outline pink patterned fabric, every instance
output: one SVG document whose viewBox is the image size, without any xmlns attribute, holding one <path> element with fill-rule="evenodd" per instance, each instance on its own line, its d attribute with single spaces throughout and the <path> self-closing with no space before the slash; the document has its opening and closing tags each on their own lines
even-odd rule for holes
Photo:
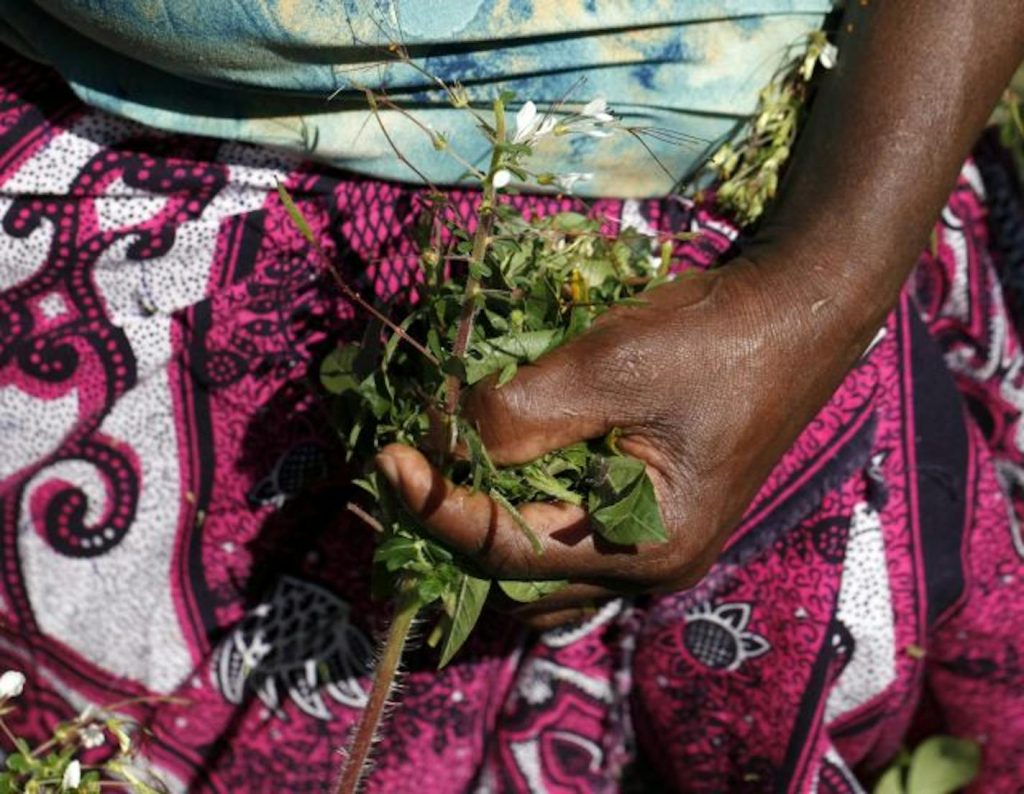
<svg viewBox="0 0 1024 794">
<path fill-rule="evenodd" d="M 419 190 L 340 175 L 246 146 L 162 134 L 83 108 L 44 70 L 6 54 L 0 72 L 0 420 L 0 665 L 30 673 L 16 729 L 35 736 L 86 706 L 158 694 L 185 700 L 123 707 L 151 730 L 143 758 L 178 791 L 326 791 L 345 740 L 366 698 L 368 658 L 387 611 L 369 598 L 367 576 L 373 537 L 342 510 L 349 492 L 339 442 L 326 432 L 315 372 L 334 339 L 357 333 L 360 320 L 310 257 L 272 189 L 283 179 L 311 217 L 319 238 L 360 288 L 398 304 L 416 269 L 410 237 L 421 204 Z M 1024 355 L 992 258 L 1012 263 L 1015 190 L 991 155 L 967 166 L 912 282 L 875 343 L 766 483 L 718 564 L 696 589 L 664 598 L 607 604 L 589 623 L 534 636 L 492 614 L 454 665 L 437 674 L 430 652 L 412 653 L 400 699 L 380 739 L 369 792 L 591 792 L 631 790 L 850 792 L 895 754 L 924 700 L 930 705 L 930 725 L 981 742 L 985 764 L 976 792 L 1019 791 L 1024 737 L 1024 551 L 1019 518 L 1024 508 Z M 736 237 L 729 225 L 684 201 L 598 202 L 591 210 L 612 224 L 702 232 L 675 253 L 683 267 L 708 267 L 724 255 Z M 522 197 L 523 211 L 551 212 L 573 202 Z M 458 211 L 470 215 L 474 194 L 456 193 Z"/>
</svg>

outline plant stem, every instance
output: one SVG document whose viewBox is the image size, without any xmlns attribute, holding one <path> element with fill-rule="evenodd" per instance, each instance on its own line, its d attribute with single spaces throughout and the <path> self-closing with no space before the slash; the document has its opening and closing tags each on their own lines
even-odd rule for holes
<svg viewBox="0 0 1024 794">
<path fill-rule="evenodd" d="M 355 794 L 366 769 L 368 756 L 387 701 L 393 686 L 396 674 L 412 624 L 421 604 L 415 593 L 407 593 L 401 600 L 390 625 L 381 656 L 376 666 L 369 698 L 358 725 L 336 789 L 336 794 Z"/>
<path fill-rule="evenodd" d="M 474 269 L 482 263 L 486 254 L 494 221 L 494 205 L 496 194 L 493 182 L 494 175 L 501 165 L 502 155 L 501 145 L 505 142 L 506 128 L 503 101 L 499 98 L 494 101 L 495 127 L 495 137 L 489 169 L 484 181 L 479 223 L 475 231 L 457 333 L 452 352 L 452 359 L 459 360 L 463 359 L 470 344 L 477 307 L 477 297 L 480 290 L 480 281 L 473 276 Z M 448 418 L 449 430 L 448 454 L 454 453 L 458 439 L 458 427 L 454 420 L 463 383 L 457 374 L 447 374 L 445 384 L 445 412 Z"/>
<path fill-rule="evenodd" d="M 2 718 L 0 718 L 0 729 L 3 733 L 11 742 L 16 751 L 18 748 L 18 743 L 17 739 L 13 734 L 10 729 Z"/>
<path fill-rule="evenodd" d="M 322 264 L 346 297 L 388 328 L 401 339 L 415 349 L 437 367 L 441 364 L 432 353 L 397 324 L 369 303 L 347 283 L 333 263 L 317 242 L 313 242 L 312 246 Z"/>
</svg>

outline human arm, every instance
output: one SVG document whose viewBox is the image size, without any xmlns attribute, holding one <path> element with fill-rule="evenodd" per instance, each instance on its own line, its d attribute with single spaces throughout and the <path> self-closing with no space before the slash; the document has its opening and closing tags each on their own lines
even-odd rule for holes
<svg viewBox="0 0 1024 794">
<path fill-rule="evenodd" d="M 840 63 L 822 84 L 775 207 L 743 254 L 725 267 L 651 290 L 646 305 L 611 310 L 590 332 L 545 357 L 500 390 L 473 389 L 467 403 L 495 460 L 507 464 L 526 461 L 548 450 L 620 428 L 620 449 L 647 462 L 670 535 L 668 544 L 625 549 L 608 547 L 586 530 L 583 512 L 565 505 L 525 505 L 523 513 L 542 536 L 546 553 L 536 556 L 507 515 L 484 496 L 446 485 L 421 455 L 408 448 L 388 447 L 381 457 L 381 469 L 394 478 L 406 502 L 443 541 L 477 558 L 486 570 L 504 578 L 569 578 L 575 584 L 531 609 L 555 621 L 587 599 L 625 590 L 676 590 L 693 584 L 705 573 L 770 470 L 842 380 L 891 309 L 970 148 L 1003 86 L 1024 54 L 1024 8 L 1012 1 L 946 3 L 935 0 L 853 3 L 839 37 Z"/>
</svg>

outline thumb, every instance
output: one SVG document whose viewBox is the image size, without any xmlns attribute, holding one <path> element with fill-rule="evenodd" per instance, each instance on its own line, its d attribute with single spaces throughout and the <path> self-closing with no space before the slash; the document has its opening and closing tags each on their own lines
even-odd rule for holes
<svg viewBox="0 0 1024 794">
<path fill-rule="evenodd" d="M 522 366 L 510 382 L 496 389 L 493 376 L 476 385 L 467 395 L 465 406 L 466 415 L 477 424 L 482 439 L 493 460 L 500 465 L 513 465 L 528 462 L 546 453 L 582 441 L 603 436 L 619 423 L 606 394 L 602 400 L 592 387 L 593 373 L 586 371 L 573 351 L 575 346 L 571 343 L 544 356 L 534 364 Z"/>
</svg>

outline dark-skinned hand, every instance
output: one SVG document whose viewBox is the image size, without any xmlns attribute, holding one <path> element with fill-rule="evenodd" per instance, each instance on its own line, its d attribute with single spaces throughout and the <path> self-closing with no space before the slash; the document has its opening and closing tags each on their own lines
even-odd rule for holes
<svg viewBox="0 0 1024 794">
<path fill-rule="evenodd" d="M 519 507 L 542 541 L 543 553 L 538 556 L 509 514 L 483 494 L 450 484 L 417 450 L 395 444 L 382 450 L 377 463 L 409 507 L 441 541 L 476 560 L 485 572 L 500 579 L 569 579 L 572 585 L 517 612 L 539 627 L 574 617 L 595 599 L 625 592 L 668 592 L 691 586 L 705 574 L 767 473 L 830 394 L 862 347 L 847 343 L 847 353 L 818 358 L 810 354 L 822 344 L 829 308 L 804 286 L 789 283 L 774 270 L 740 258 L 713 272 L 688 275 L 644 294 L 645 304 L 608 311 L 586 334 L 520 370 L 516 379 L 497 390 L 489 383 L 479 384 L 467 396 L 466 411 L 479 427 L 488 450 L 498 465 L 524 463 L 549 451 L 619 429 L 619 449 L 647 463 L 669 535 L 668 543 L 623 547 L 609 544 L 589 530 L 583 509 L 561 504 L 530 504 Z"/>
<path fill-rule="evenodd" d="M 966 157 L 1001 92 L 1024 55 L 1024 7 L 1019 0 L 901 0 L 893 3 L 863 1 L 848 4 L 840 28 L 838 65 L 821 84 L 776 203 L 742 258 L 708 273 L 688 276 L 648 292 L 645 306 L 613 309 L 589 332 L 538 361 L 497 392 L 483 384 L 470 392 L 466 405 L 496 462 L 523 462 L 551 449 L 621 429 L 620 449 L 647 463 L 670 535 L 668 543 L 619 550 L 595 540 L 580 509 L 554 504 L 525 505 L 521 511 L 541 536 L 545 553 L 536 556 L 506 513 L 485 497 L 447 484 L 417 450 L 393 445 L 381 451 L 378 463 L 410 507 L 440 540 L 476 559 L 487 572 L 506 578 L 569 578 L 571 586 L 520 611 L 537 626 L 577 617 L 581 605 L 620 592 L 669 591 L 690 586 L 704 574 L 771 468 L 844 377 L 893 306 Z"/>
</svg>

